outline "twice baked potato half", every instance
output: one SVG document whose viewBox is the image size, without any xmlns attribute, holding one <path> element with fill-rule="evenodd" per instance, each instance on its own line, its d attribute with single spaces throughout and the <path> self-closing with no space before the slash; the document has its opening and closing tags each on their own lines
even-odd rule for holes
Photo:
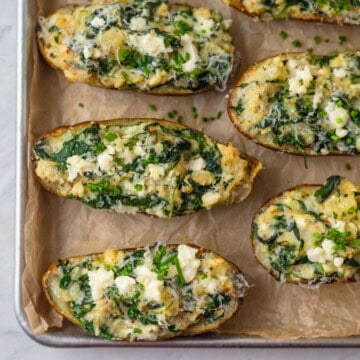
<svg viewBox="0 0 360 360">
<path fill-rule="evenodd" d="M 205 8 L 193 8 L 186 5 L 168 5 L 166 1 L 123 0 L 110 3 L 81 6 L 68 6 L 60 9 L 48 16 L 40 18 L 37 36 L 40 51 L 48 63 L 55 68 L 63 71 L 68 81 L 86 83 L 107 88 L 136 90 L 142 92 L 156 94 L 181 95 L 192 94 L 216 87 L 224 88 L 232 69 L 234 47 L 226 24 L 218 11 Z"/>
<path fill-rule="evenodd" d="M 228 111 L 231 121 L 242 134 L 264 146 L 277 150 L 294 154 L 318 155 L 339 154 L 347 155 L 360 153 L 360 51 L 350 51 L 342 53 L 323 56 L 312 55 L 308 53 L 292 53 L 282 54 L 260 61 L 251 67 L 244 73 L 231 93 L 228 104 Z"/>
<path fill-rule="evenodd" d="M 252 226 L 252 242 L 255 255 L 260 264 L 278 280 L 292 283 L 309 285 L 333 282 L 344 282 L 353 281 L 360 268 L 360 186 L 354 185 L 340 176 L 330 176 L 323 186 L 307 185 L 301 185 L 285 192 L 267 202 L 255 215 Z"/>
<path fill-rule="evenodd" d="M 36 174 L 44 187 L 56 195 L 62 197 L 77 199 L 94 208 L 110 210 L 121 213 L 131 213 L 140 212 L 159 217 L 170 217 L 194 212 L 203 208 L 210 209 L 218 205 L 235 204 L 246 198 L 251 192 L 254 178 L 262 166 L 256 159 L 241 153 L 230 144 L 224 145 L 186 126 L 166 121 L 146 119 L 123 119 L 98 122 L 87 122 L 68 127 L 60 127 L 41 137 L 33 147 L 33 162 Z"/>
<path fill-rule="evenodd" d="M 360 2 L 356 0 L 338 0 L 334 1 L 326 0 L 307 0 L 303 1 L 283 0 L 223 0 L 226 4 L 235 8 L 250 16 L 258 18 L 261 20 L 266 21 L 277 19 L 294 19 L 308 21 L 314 21 L 328 23 L 360 25 Z"/>
<path fill-rule="evenodd" d="M 157 245 L 150 247 L 126 250 L 107 250 L 103 253 L 60 260 L 58 264 L 52 265 L 43 277 L 43 288 L 47 298 L 56 311 L 75 324 L 94 335 L 110 340 L 125 340 L 130 341 L 139 340 L 154 341 L 184 335 L 192 335 L 214 330 L 234 315 L 247 291 L 248 285 L 245 278 L 236 266 L 211 251 L 190 245 L 171 245 L 165 246 Z"/>
</svg>

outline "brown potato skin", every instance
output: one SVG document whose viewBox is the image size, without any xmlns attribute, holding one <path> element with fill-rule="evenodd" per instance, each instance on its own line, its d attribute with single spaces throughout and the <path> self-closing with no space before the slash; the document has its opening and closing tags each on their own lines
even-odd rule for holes
<svg viewBox="0 0 360 360">
<path fill-rule="evenodd" d="M 199 326 L 200 322 L 196 324 L 198 330 L 192 330 L 192 326 L 180 333 L 169 332 L 166 336 L 158 338 L 154 341 L 159 341 L 173 337 L 186 336 L 192 336 L 211 331 L 217 330 L 219 326 L 220 326 L 234 316 L 238 312 L 243 299 L 244 298 L 237 298 L 236 305 L 229 313 L 227 317 L 223 317 L 216 322 Z M 49 278 L 51 275 L 57 268 L 58 262 L 50 266 L 43 276 L 41 281 L 43 290 L 48 301 L 54 310 L 69 321 L 82 329 L 76 318 L 66 313 L 55 304 L 50 294 L 49 287 Z M 198 255 L 205 253 L 211 253 L 222 258 L 223 257 L 212 251 L 200 247 L 191 243 L 186 243 L 186 245 L 199 250 Z M 243 275 L 243 274 L 235 264 L 225 259 L 226 262 L 231 266 L 235 273 Z M 92 254 L 67 258 L 71 262 L 76 261 L 85 257 L 96 255 L 101 253 Z M 170 249 L 178 246 L 181 244 L 170 244 L 165 246 Z M 142 248 L 128 248 L 120 250 L 124 251 L 135 250 Z M 247 293 L 247 290 L 245 290 L 244 297 Z M 123 340 L 129 342 L 128 338 Z M 113 341 L 119 341 L 118 339 Z"/>
<path fill-rule="evenodd" d="M 256 217 L 262 210 L 271 205 L 279 199 L 285 192 L 297 190 L 306 187 L 320 187 L 323 185 L 317 184 L 301 184 L 296 186 L 295 186 L 285 190 L 279 193 L 275 196 L 271 198 L 261 205 L 254 215 L 252 219 L 251 226 L 251 239 L 252 249 L 255 256 L 255 242 L 257 241 L 253 235 L 253 231 Z M 354 277 L 347 280 L 343 279 L 332 279 L 324 284 L 327 285 L 333 283 L 351 283 L 356 281 Z M 262 265 L 256 256 L 255 257 L 256 261 L 261 267 L 278 281 L 279 280 L 275 271 L 271 267 L 271 270 L 265 268 L 263 264 Z M 291 284 L 300 285 L 300 284 L 305 285 L 309 285 L 309 282 L 303 279 L 297 282 L 286 279 L 284 282 Z"/>
<path fill-rule="evenodd" d="M 288 52 L 286 53 L 282 53 L 266 58 L 260 60 L 256 62 L 246 69 L 238 81 L 229 93 L 229 96 L 227 104 L 227 110 L 228 116 L 230 120 L 233 124 L 236 129 L 240 134 L 259 145 L 268 149 L 283 153 L 299 156 L 317 157 L 336 156 L 351 156 L 349 157 L 357 156 L 357 154 L 353 154 L 345 153 L 338 151 L 330 151 L 326 154 L 318 153 L 313 153 L 310 148 L 305 148 L 301 151 L 290 145 L 285 145 L 281 147 L 274 145 L 265 144 L 259 141 L 254 137 L 251 136 L 239 126 L 236 122 L 236 116 L 233 114 L 231 109 L 232 105 L 232 98 L 235 93 L 237 88 L 242 84 L 245 79 L 246 75 L 251 72 L 256 68 L 261 66 L 262 64 L 270 59 L 278 57 L 283 57 L 285 56 L 290 58 L 293 54 L 294 55 L 300 54 L 297 52 Z"/>
<path fill-rule="evenodd" d="M 167 120 L 163 120 L 148 118 L 122 118 L 120 119 L 87 121 L 68 126 L 61 126 L 54 129 L 42 135 L 35 140 L 34 144 L 49 136 L 60 135 L 69 130 L 74 129 L 80 129 L 85 128 L 90 125 L 94 123 L 105 125 L 111 125 L 120 123 L 123 124 L 130 124 L 145 121 L 150 123 L 153 122 L 159 123 L 175 129 L 180 129 L 189 128 L 198 133 L 204 135 L 204 134 L 193 128 L 173 122 Z M 244 153 L 239 153 L 242 159 L 248 161 L 250 169 L 249 172 L 251 176 L 250 179 L 248 194 L 243 198 L 239 202 L 245 199 L 252 191 L 253 185 L 253 181 L 259 171 L 261 170 L 262 166 L 260 162 L 256 158 Z M 40 178 L 36 176 L 41 185 L 49 192 L 58 197 L 62 198 Z M 35 159 L 33 149 L 31 155 L 31 160 L 33 167 L 35 173 L 36 166 L 37 160 Z M 189 214 L 177 215 L 178 216 L 184 216 L 192 214 L 188 213 Z M 141 213 L 152 217 L 156 217 L 145 213 Z M 217 141 L 206 135 L 208 137 L 217 143 Z"/>
<path fill-rule="evenodd" d="M 153 95 L 162 96 L 185 96 L 194 95 L 213 90 L 216 88 L 216 85 L 212 85 L 195 91 L 188 89 L 183 88 L 179 89 L 173 86 L 165 84 L 161 86 L 154 88 L 150 90 L 144 91 L 137 89 L 126 87 L 122 88 L 108 87 L 103 86 L 96 76 L 94 74 L 89 81 L 84 83 L 102 88 L 115 90 L 120 91 L 128 91 L 137 93 Z M 38 22 L 35 29 L 37 45 L 40 52 L 43 58 L 50 67 L 63 73 L 63 70 L 59 67 L 55 66 L 47 55 L 44 48 L 44 44 L 39 37 L 40 25 Z M 75 8 L 79 5 L 70 5 L 66 6 L 63 6 L 56 10 L 47 15 L 50 16 L 60 9 L 65 8 Z M 179 5 L 174 3 L 173 8 L 177 7 L 186 8 L 192 8 L 193 6 L 186 4 Z M 74 83 L 68 79 L 66 80 L 70 83 Z M 234 63 L 231 64 L 234 66 Z M 230 80 L 230 76 L 228 80 Z"/>
<path fill-rule="evenodd" d="M 293 17 L 281 18 L 278 19 L 269 17 L 269 19 L 263 19 L 262 16 L 265 13 L 258 14 L 250 12 L 242 3 L 236 0 L 230 0 L 229 3 L 230 6 L 252 18 L 260 19 L 261 21 L 280 20 L 296 20 L 308 22 L 316 22 L 332 24 L 345 25 L 354 25 L 353 23 L 349 22 L 345 19 L 343 19 L 336 17 L 329 17 L 323 16 L 323 17 L 315 15 L 316 14 L 310 15 L 305 15 L 297 17 Z"/>
</svg>

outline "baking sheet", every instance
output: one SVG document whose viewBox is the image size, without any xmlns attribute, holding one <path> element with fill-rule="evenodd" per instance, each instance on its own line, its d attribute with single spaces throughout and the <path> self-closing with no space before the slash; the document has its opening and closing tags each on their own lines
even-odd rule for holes
<svg viewBox="0 0 360 360">
<path fill-rule="evenodd" d="M 236 132 L 225 113 L 226 92 L 214 92 L 188 97 L 158 97 L 96 88 L 81 84 L 68 84 L 62 74 L 53 70 L 40 59 L 35 44 L 33 48 L 34 66 L 30 97 L 30 113 L 28 125 L 29 149 L 36 137 L 57 126 L 93 119 L 109 119 L 118 117 L 143 116 L 166 118 L 169 111 L 176 109 L 184 118 L 184 123 L 203 131 L 222 142 L 230 141 L 241 150 L 258 158 L 265 167 L 256 180 L 253 194 L 242 204 L 205 211 L 187 217 L 168 220 L 153 219 L 142 215 L 120 215 L 92 209 L 74 201 L 58 199 L 41 189 L 35 178 L 28 160 L 29 172 L 25 219 L 25 242 L 24 246 L 25 264 L 22 280 L 23 305 L 32 331 L 36 334 L 43 332 L 54 326 L 61 326 L 63 320 L 50 309 L 41 291 L 40 282 L 42 274 L 48 266 L 59 258 L 101 251 L 108 247 L 117 248 L 140 246 L 151 244 L 155 241 L 181 243 L 190 241 L 218 252 L 239 266 L 253 285 L 237 316 L 220 329 L 220 333 L 237 335 L 241 334 L 256 335 L 279 340 L 320 337 L 338 337 L 360 334 L 359 286 L 355 284 L 344 284 L 325 286 L 318 290 L 309 290 L 294 285 L 278 283 L 257 264 L 251 250 L 249 238 L 251 216 L 264 201 L 285 189 L 299 183 L 322 183 L 328 175 L 337 173 L 355 181 L 359 178 L 359 158 L 349 157 L 307 158 L 307 167 L 302 158 L 273 152 L 248 141 Z M 241 57 L 241 71 L 257 60 L 281 52 L 293 50 L 292 40 L 301 40 L 304 50 L 312 46 L 317 53 L 348 48 L 360 48 L 359 28 L 285 21 L 267 24 L 256 22 L 224 6 L 221 1 L 206 1 L 206 6 L 221 9 L 226 19 L 233 19 L 232 33 L 238 53 Z M 39 13 L 43 15 L 71 1 L 52 1 L 38 0 Z M 202 122 L 202 117 L 216 115 L 218 111 L 224 111 L 221 119 L 211 122 Z M 196 106 L 200 115 L 196 122 L 191 117 L 191 106 Z M 346 43 L 341 47 L 337 38 L 340 34 L 347 37 Z M 325 40 L 317 46 L 312 39 L 317 34 Z M 278 35 L 281 30 L 288 32 L 288 39 L 282 40 Z M 157 104 L 158 112 L 149 111 L 149 104 Z M 192 1 L 192 5 L 201 5 L 204 1 Z M 345 163 L 351 164 L 353 170 L 346 170 Z"/>
</svg>

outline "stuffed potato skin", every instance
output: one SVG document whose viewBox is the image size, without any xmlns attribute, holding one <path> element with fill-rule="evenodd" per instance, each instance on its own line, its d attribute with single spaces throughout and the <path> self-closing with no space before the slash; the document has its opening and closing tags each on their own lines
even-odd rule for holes
<svg viewBox="0 0 360 360">
<path fill-rule="evenodd" d="M 121 250 L 107 250 L 103 253 L 76 257 L 62 260 L 50 267 L 43 277 L 43 287 L 48 300 L 54 309 L 70 321 L 94 335 L 108 340 L 145 341 L 155 341 L 178 336 L 198 334 L 218 328 L 222 323 L 230 319 L 237 311 L 242 299 L 246 294 L 248 286 L 246 280 L 237 267 L 211 251 L 190 244 L 184 245 L 169 245 L 165 246 L 157 244 L 151 247 Z"/>
<path fill-rule="evenodd" d="M 38 31 L 38 42 L 40 51 L 48 63 L 53 67 L 63 71 L 69 81 L 86 83 L 106 88 L 135 90 L 141 92 L 162 95 L 185 95 L 197 93 L 217 87 L 224 88 L 231 72 L 234 50 L 230 36 L 219 12 L 205 8 L 194 8 L 179 5 L 169 6 L 166 1 L 132 0 L 82 6 L 69 6 L 58 10 L 45 18 L 40 17 Z"/>
<path fill-rule="evenodd" d="M 97 122 L 88 122 L 69 127 L 61 127 L 41 137 L 33 146 L 33 162 L 36 175 L 45 188 L 58 196 L 79 200 L 91 207 L 98 209 L 106 209 L 120 213 L 143 213 L 158 217 L 169 217 L 189 214 L 204 208 L 209 209 L 219 205 L 228 205 L 240 202 L 250 194 L 255 176 L 261 168 L 261 164 L 255 159 L 240 152 L 230 144 L 224 145 L 186 126 L 162 120 L 142 119 L 121 119 Z"/>
<path fill-rule="evenodd" d="M 323 186 L 309 185 L 300 185 L 281 194 L 265 203 L 255 215 L 252 226 L 252 242 L 255 255 L 260 264 L 278 280 L 292 283 L 309 285 L 322 284 L 332 282 L 346 282 L 353 281 L 359 272 L 360 264 L 360 224 L 359 219 L 360 187 L 355 185 L 339 176 L 335 175 L 328 178 Z"/>
<path fill-rule="evenodd" d="M 268 1 L 264 0 L 222 0 L 227 4 L 248 15 L 264 21 L 268 21 L 276 19 L 294 19 L 299 20 L 341 24 L 360 25 L 360 3 L 357 1 L 330 1 L 326 0 L 322 1 L 310 0 L 302 1 L 280 0 L 273 0 Z"/>
<path fill-rule="evenodd" d="M 248 69 L 242 76 L 230 95 L 228 106 L 229 117 L 236 127 L 242 134 L 264 146 L 277 150 L 294 154 L 321 155 L 337 154 L 348 155 L 357 155 L 360 151 L 360 88 L 359 84 L 360 74 L 360 51 L 350 51 L 337 54 L 319 56 L 306 53 L 284 53 L 258 62 Z"/>
</svg>

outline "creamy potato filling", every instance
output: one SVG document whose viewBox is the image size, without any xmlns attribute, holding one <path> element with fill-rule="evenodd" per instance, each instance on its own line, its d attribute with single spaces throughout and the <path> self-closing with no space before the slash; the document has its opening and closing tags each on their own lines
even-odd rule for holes
<svg viewBox="0 0 360 360">
<path fill-rule="evenodd" d="M 343 0 L 339 1 L 323 0 L 304 0 L 300 1 L 286 0 L 222 0 L 227 4 L 236 6 L 240 6 L 252 15 L 258 16 L 266 20 L 284 18 L 306 19 L 308 18 L 329 19 L 333 19 L 333 21 L 345 22 L 352 24 L 360 24 L 360 2 L 357 0 Z"/>
<path fill-rule="evenodd" d="M 118 251 L 108 250 L 102 254 L 61 261 L 51 275 L 48 283 L 53 301 L 61 305 L 64 311 L 70 312 L 83 328 L 93 334 L 108 339 L 149 340 L 180 334 L 190 326 L 201 322 L 213 323 L 233 311 L 239 297 L 243 296 L 248 284 L 236 269 L 222 258 L 208 251 L 203 251 L 188 245 L 181 245 L 168 247 L 157 245 L 146 249 Z"/>
<path fill-rule="evenodd" d="M 339 176 L 331 176 L 322 187 L 308 186 L 299 186 L 293 190 L 287 191 L 272 201 L 257 214 L 254 220 L 252 232 L 255 254 L 260 263 L 269 271 L 281 281 L 298 282 L 311 284 L 335 281 L 346 281 L 353 278 L 360 268 L 360 187 L 352 184 Z"/>
<path fill-rule="evenodd" d="M 315 56 L 305 53 L 282 55 L 267 59 L 257 65 L 245 75 L 238 87 L 233 91 L 230 101 L 230 110 L 234 123 L 241 131 L 258 140 L 261 144 L 291 152 L 325 155 L 331 153 L 360 154 L 360 52 L 347 52 L 336 55 L 322 56 Z"/>
<path fill-rule="evenodd" d="M 93 123 L 83 126 L 70 128 L 59 135 L 45 137 L 35 144 L 33 149 L 36 163 L 36 173 L 46 186 L 60 196 L 77 199 L 94 208 L 101 208 L 119 212 L 141 212 L 162 217 L 169 217 L 199 210 L 203 208 L 209 209 L 218 205 L 232 203 L 241 199 L 251 190 L 251 182 L 255 172 L 255 165 L 251 164 L 230 144 L 226 146 L 217 143 L 206 136 L 184 126 L 170 126 L 165 122 L 142 121 L 127 123 L 120 122 L 112 124 Z"/>
<path fill-rule="evenodd" d="M 44 52 L 49 62 L 63 71 L 69 80 L 74 81 L 86 82 L 117 89 L 130 88 L 146 91 L 162 86 L 169 85 L 176 89 L 186 89 L 194 91 L 213 86 L 224 87 L 232 68 L 233 50 L 230 36 L 221 15 L 218 11 L 205 8 L 191 8 L 184 6 L 168 6 L 167 1 L 153 0 L 129 0 L 83 6 L 73 6 L 62 8 L 45 18 L 39 18 L 40 28 L 38 34 Z"/>
</svg>

